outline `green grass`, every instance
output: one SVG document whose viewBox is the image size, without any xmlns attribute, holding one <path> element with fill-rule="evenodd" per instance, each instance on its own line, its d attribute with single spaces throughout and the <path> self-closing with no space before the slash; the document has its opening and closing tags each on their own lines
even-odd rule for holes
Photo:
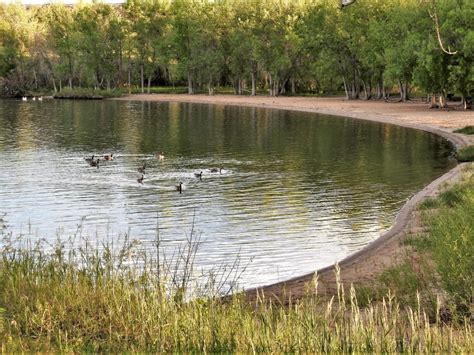
<svg viewBox="0 0 474 355">
<path fill-rule="evenodd" d="M 470 135 L 474 135 L 474 126 L 465 126 L 465 127 L 458 129 L 453 132 L 457 133 L 460 133 Z"/>
<path fill-rule="evenodd" d="M 459 162 L 470 162 L 474 161 L 474 145 L 473 145 L 460 149 L 457 153 L 456 157 Z"/>
<path fill-rule="evenodd" d="M 0 347 L 3 352 L 33 351 L 50 352 L 145 352 L 360 352 L 420 352 L 468 351 L 472 345 L 472 332 L 469 326 L 445 325 L 437 317 L 431 322 L 421 307 L 401 309 L 395 299 L 389 295 L 380 303 L 367 302 L 365 308 L 360 308 L 354 289 L 349 289 L 348 296 L 344 297 L 344 288 L 340 285 L 338 298 L 326 304 L 313 295 L 298 303 L 282 306 L 277 303 L 261 302 L 249 304 L 237 296 L 224 303 L 217 298 L 195 299 L 185 302 L 174 297 L 176 293 L 168 292 L 152 271 L 139 274 L 114 268 L 108 256 L 96 254 L 85 263 L 71 263 L 59 247 L 50 257 L 38 250 L 22 251 L 10 248 L 9 252 L 4 251 L 0 276 L 0 303 L 2 308 L 0 326 Z"/>
<path fill-rule="evenodd" d="M 468 171 L 468 176 L 464 181 L 445 190 L 435 199 L 427 199 L 419 206 L 422 213 L 422 221 L 428 232 L 420 235 L 411 236 L 404 244 L 410 246 L 407 257 L 397 266 L 390 268 L 384 272 L 380 280 L 383 286 L 396 293 L 402 303 L 413 306 L 417 300 L 414 297 L 416 291 L 420 292 L 421 303 L 428 309 L 434 307 L 427 305 L 435 301 L 434 293 L 443 295 L 445 305 L 449 310 L 451 317 L 474 317 L 474 175 Z"/>
</svg>

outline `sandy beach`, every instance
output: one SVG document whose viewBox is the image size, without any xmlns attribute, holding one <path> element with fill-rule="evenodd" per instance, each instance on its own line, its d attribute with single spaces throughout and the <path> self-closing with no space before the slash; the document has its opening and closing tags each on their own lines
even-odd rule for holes
<svg viewBox="0 0 474 355">
<path fill-rule="evenodd" d="M 139 101 L 155 101 L 188 102 L 209 104 L 247 106 L 311 112 L 336 116 L 342 116 L 393 124 L 424 130 L 440 135 L 451 141 L 458 149 L 474 143 L 474 136 L 452 133 L 455 129 L 474 124 L 474 112 L 461 110 L 455 107 L 456 103 L 452 103 L 454 110 L 442 110 L 430 109 L 427 103 L 416 101 L 403 103 L 399 102 L 369 101 L 362 100 L 348 101 L 342 98 L 286 97 L 215 95 L 217 96 L 195 95 L 140 94 L 120 98 L 116 100 Z M 370 286 L 381 272 L 388 267 L 396 265 L 407 252 L 401 241 L 408 235 L 415 233 L 422 228 L 419 222 L 419 214 L 416 210 L 417 204 L 425 198 L 435 196 L 443 186 L 457 182 L 469 163 L 464 163 L 457 166 L 427 186 L 408 201 L 399 212 L 391 229 L 361 250 L 339 262 L 341 278 L 345 285 L 353 284 L 357 286 Z M 333 295 L 336 289 L 334 266 L 330 266 L 311 273 L 278 283 L 245 291 L 250 301 L 263 292 L 267 298 L 277 298 L 281 300 L 290 297 L 301 298 L 312 284 L 316 272 L 318 276 L 318 295 Z"/>
</svg>

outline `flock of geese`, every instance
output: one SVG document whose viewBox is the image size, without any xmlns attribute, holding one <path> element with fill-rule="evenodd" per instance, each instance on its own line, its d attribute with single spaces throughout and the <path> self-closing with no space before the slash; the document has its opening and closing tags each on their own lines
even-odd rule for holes
<svg viewBox="0 0 474 355">
<path fill-rule="evenodd" d="M 43 97 L 42 96 L 36 97 L 35 96 L 31 97 L 31 100 L 34 101 L 38 100 L 39 101 L 43 101 Z M 22 97 L 22 101 L 28 101 L 28 97 L 24 96 Z"/>
<path fill-rule="evenodd" d="M 99 168 L 100 158 L 96 158 L 94 154 L 90 157 L 85 157 L 84 160 L 92 167 Z M 143 164 L 136 169 L 142 175 L 137 180 L 138 183 L 143 184 L 144 178 L 146 171 L 146 164 L 144 161 Z M 102 159 L 106 161 L 113 161 L 115 158 L 113 153 L 102 155 Z M 217 173 L 222 174 L 223 167 L 218 168 L 213 168 L 207 169 L 211 173 Z M 163 152 L 159 153 L 154 156 L 160 161 L 163 161 L 165 157 Z M 183 183 L 179 181 L 179 184 L 175 186 L 176 190 L 181 194 L 183 189 L 182 187 Z M 198 172 L 194 172 L 194 176 L 202 181 L 203 171 Z"/>
</svg>

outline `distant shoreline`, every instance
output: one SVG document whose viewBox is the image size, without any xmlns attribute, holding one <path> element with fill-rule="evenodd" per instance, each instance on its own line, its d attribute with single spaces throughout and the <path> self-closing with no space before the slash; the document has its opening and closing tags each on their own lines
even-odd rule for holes
<svg viewBox="0 0 474 355">
<path fill-rule="evenodd" d="M 388 102 L 357 100 L 348 101 L 342 98 L 284 97 L 218 95 L 214 96 L 173 94 L 139 94 L 113 99 L 114 100 L 137 101 L 182 102 L 255 107 L 319 113 L 327 115 L 340 116 L 392 124 L 427 131 L 441 136 L 450 141 L 458 149 L 474 144 L 474 136 L 453 133 L 453 130 L 469 125 L 474 125 L 474 111 L 451 110 L 430 110 L 428 104 L 419 102 Z M 406 235 L 420 227 L 415 207 L 425 198 L 437 195 L 442 186 L 454 183 L 459 180 L 463 169 L 468 163 L 458 165 L 431 183 L 406 202 L 397 215 L 393 225 L 389 230 L 357 252 L 339 261 L 341 280 L 348 285 L 352 283 L 362 285 L 369 284 L 385 269 L 396 264 L 403 250 L 400 242 Z M 318 276 L 318 294 L 331 296 L 336 292 L 334 265 L 323 268 L 311 273 L 273 284 L 246 290 L 247 299 L 254 299 L 263 292 L 268 297 L 273 297 L 281 300 L 289 297 L 300 298 L 305 294 L 308 284 L 312 282 L 316 272 Z"/>
</svg>

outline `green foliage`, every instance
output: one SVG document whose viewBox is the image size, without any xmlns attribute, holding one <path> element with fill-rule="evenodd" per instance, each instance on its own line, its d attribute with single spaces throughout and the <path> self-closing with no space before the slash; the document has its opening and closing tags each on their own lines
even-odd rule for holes
<svg viewBox="0 0 474 355">
<path fill-rule="evenodd" d="M 439 204 L 438 200 L 434 198 L 426 198 L 420 203 L 419 208 L 422 209 L 429 209 L 436 208 Z"/>
<path fill-rule="evenodd" d="M 464 186 L 449 190 L 440 196 L 444 207 L 439 209 L 435 215 L 426 217 L 430 226 L 431 252 L 436 265 L 436 269 L 440 276 L 445 290 L 450 293 L 457 305 L 468 310 L 473 305 L 474 285 L 474 177 L 472 176 Z"/>
<path fill-rule="evenodd" d="M 408 99 L 411 89 L 445 96 L 449 92 L 459 93 L 465 100 L 473 94 L 474 12 L 472 0 L 421 2 L 417 0 L 396 0 L 384 1 L 358 0 L 356 4 L 341 10 L 335 0 L 284 1 L 268 0 L 223 1 L 163 0 L 145 1 L 131 0 L 121 7 L 97 2 L 70 7 L 58 4 L 26 8 L 19 5 L 0 5 L 0 75 L 4 95 L 21 95 L 27 91 L 53 90 L 58 91 L 80 87 L 99 89 L 125 88 L 129 91 L 151 92 L 151 86 L 187 85 L 189 93 L 208 91 L 210 95 L 221 86 L 233 87 L 235 94 L 266 92 L 272 95 L 303 93 L 323 94 L 345 91 L 347 98 L 387 98 L 392 88 L 399 88 L 402 101 Z M 442 39 L 446 46 L 457 52 L 453 56 L 441 51 L 430 13 L 436 14 Z"/>
<path fill-rule="evenodd" d="M 385 271 L 381 278 L 381 282 L 396 294 L 401 301 L 413 306 L 420 298 L 422 303 L 429 309 L 427 305 L 435 302 L 434 290 L 443 290 L 448 295 L 447 304 L 453 304 L 452 314 L 461 318 L 472 315 L 474 300 L 474 175 L 470 174 L 467 180 L 442 192 L 437 199 L 428 199 L 422 204 L 423 222 L 428 228 L 427 235 L 413 236 L 404 243 L 412 247 L 416 253 L 410 252 L 411 257 L 401 262 L 399 266 L 393 267 Z"/>
<path fill-rule="evenodd" d="M 456 157 L 458 161 L 463 162 L 470 162 L 474 161 L 474 145 L 472 145 L 458 150 Z"/>
<path fill-rule="evenodd" d="M 457 133 L 460 133 L 470 135 L 474 135 L 474 126 L 465 126 L 465 127 L 458 129 L 453 132 Z"/>
</svg>

